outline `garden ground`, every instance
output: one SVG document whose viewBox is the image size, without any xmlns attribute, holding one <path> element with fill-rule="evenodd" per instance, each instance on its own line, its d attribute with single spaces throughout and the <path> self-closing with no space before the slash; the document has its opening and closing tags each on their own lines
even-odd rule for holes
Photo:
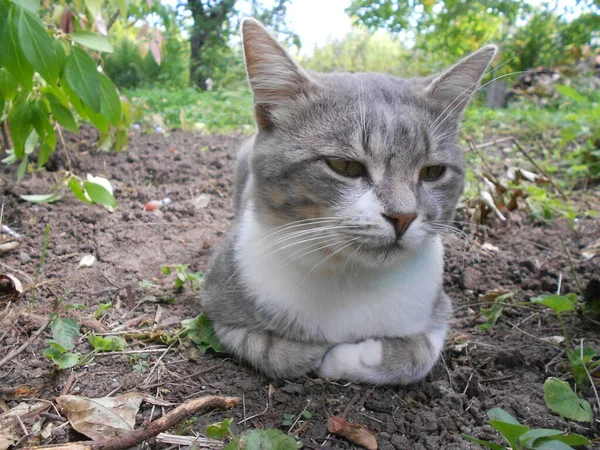
<svg viewBox="0 0 600 450">
<path fill-rule="evenodd" d="M 483 226 L 460 225 L 467 237 L 447 236 L 445 287 L 455 301 L 456 317 L 443 359 L 425 381 L 408 387 L 377 387 L 309 379 L 272 382 L 224 354 L 200 353 L 186 340 L 169 348 L 159 340 L 180 326 L 180 321 L 201 313 L 197 294 L 188 289 L 173 291 L 173 277 L 161 274 L 161 265 L 188 264 L 191 272 L 201 272 L 233 220 L 232 167 L 242 135 L 206 136 L 174 131 L 169 134 L 133 134 L 127 153 L 95 152 L 95 134 L 86 130 L 81 136 L 71 136 L 68 143 L 73 171 L 82 176 L 88 172 L 111 179 L 119 207 L 113 211 L 85 204 L 69 195 L 57 203 L 33 205 L 20 199 L 19 194 L 45 194 L 66 168 L 62 152 L 54 155 L 45 172 L 35 173 L 16 185 L 13 168 L 0 166 L 0 188 L 5 224 L 24 235 L 21 247 L 0 257 L 0 272 L 11 273 L 22 281 L 27 291 L 11 303 L 0 300 L 0 360 L 23 343 L 54 313 L 73 318 L 85 329 L 100 335 L 120 332 L 127 342 L 126 351 L 95 355 L 89 363 L 59 372 L 42 354 L 49 330 L 0 369 L 1 397 L 9 408 L 24 400 L 7 394 L 11 388 L 24 387 L 27 396 L 52 401 L 68 383 L 69 393 L 93 398 L 141 390 L 173 403 L 210 393 L 243 397 L 243 402 L 229 411 L 209 412 L 186 424 L 201 434 L 208 424 L 232 417 L 235 433 L 251 428 L 280 428 L 287 433 L 291 425 L 281 426 L 285 413 L 295 417 L 305 409 L 312 413 L 310 419 L 303 418 L 290 429 L 308 448 L 354 448 L 348 442 L 327 433 L 327 417 L 342 414 L 376 432 L 380 449 L 464 449 L 476 447 L 461 437 L 461 433 L 499 442 L 497 435 L 487 423 L 486 411 L 499 406 L 528 426 L 552 428 L 584 434 L 600 446 L 597 429 L 553 415 L 544 404 L 543 383 L 549 376 L 568 378 L 568 363 L 561 347 L 548 338 L 562 335 L 560 323 L 550 310 L 522 303 L 543 293 L 581 293 L 573 273 L 589 296 L 600 295 L 590 290 L 600 276 L 600 258 L 584 259 L 581 249 L 599 239 L 600 222 L 591 218 L 580 218 L 574 226 L 565 219 L 536 223 L 524 211 L 513 211 L 505 224 L 491 220 Z M 568 333 L 575 343 L 585 338 L 585 344 L 600 350 L 599 324 L 590 317 L 573 314 L 567 318 Z M 476 326 L 486 321 L 481 310 L 503 292 L 512 292 L 496 325 L 486 332 Z M 59 426 L 44 443 L 60 443 L 87 440 L 68 426 Z M 137 417 L 137 426 L 169 410 L 144 403 Z M 151 212 L 142 211 L 146 202 L 169 197 L 174 203 Z M 90 267 L 77 267 L 83 255 L 92 253 L 98 260 Z M 46 224 L 51 228 L 44 262 L 40 265 Z M 92 350 L 87 341 L 81 338 L 75 350 L 86 355 Z M 587 209 L 599 211 L 600 197 L 587 198 Z M 101 303 L 113 304 L 100 318 L 92 318 Z M 583 395 L 594 404 L 592 391 Z M 84 304 L 87 309 L 67 307 Z"/>
</svg>

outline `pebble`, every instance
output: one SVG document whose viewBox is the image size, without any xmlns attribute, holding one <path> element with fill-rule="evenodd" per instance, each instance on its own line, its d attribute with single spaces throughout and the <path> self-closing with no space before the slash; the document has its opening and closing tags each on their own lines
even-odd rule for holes
<svg viewBox="0 0 600 450">
<path fill-rule="evenodd" d="M 30 262 L 31 260 L 31 256 L 26 252 L 23 251 L 19 253 L 20 262 L 23 264 L 26 264 Z"/>
</svg>

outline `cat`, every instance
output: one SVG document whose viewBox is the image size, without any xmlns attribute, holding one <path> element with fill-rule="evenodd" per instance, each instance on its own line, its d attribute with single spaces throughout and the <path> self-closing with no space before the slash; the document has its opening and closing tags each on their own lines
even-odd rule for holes
<svg viewBox="0 0 600 450">
<path fill-rule="evenodd" d="M 291 379 L 306 375 L 376 384 L 407 384 L 423 379 L 431 370 L 442 352 L 452 314 L 452 303 L 442 288 L 443 250 L 440 234 L 451 221 L 464 184 L 465 166 L 461 148 L 455 141 L 464 110 L 496 52 L 496 46 L 487 45 L 438 75 L 425 78 L 403 79 L 376 73 L 315 73 L 302 69 L 268 31 L 258 21 L 248 18 L 242 22 L 242 37 L 246 69 L 254 99 L 257 133 L 243 145 L 238 155 L 235 179 L 236 220 L 207 268 L 201 304 L 224 348 L 271 378 Z"/>
</svg>

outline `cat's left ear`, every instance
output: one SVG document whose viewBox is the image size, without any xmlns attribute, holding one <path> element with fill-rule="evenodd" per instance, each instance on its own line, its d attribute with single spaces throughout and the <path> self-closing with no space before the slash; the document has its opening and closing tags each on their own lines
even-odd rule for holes
<svg viewBox="0 0 600 450">
<path fill-rule="evenodd" d="M 496 54 L 498 48 L 494 45 L 488 45 L 469 55 L 439 75 L 433 78 L 425 88 L 426 97 L 427 96 L 443 108 L 451 108 L 451 112 L 456 113 L 462 112 L 467 105 L 476 90 L 483 75 Z"/>
</svg>

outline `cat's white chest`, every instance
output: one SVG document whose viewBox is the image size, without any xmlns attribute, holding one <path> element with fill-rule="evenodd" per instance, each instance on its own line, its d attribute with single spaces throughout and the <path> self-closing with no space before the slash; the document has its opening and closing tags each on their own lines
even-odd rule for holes
<svg viewBox="0 0 600 450">
<path fill-rule="evenodd" d="M 441 287 L 443 266 L 443 247 L 439 238 L 426 242 L 419 254 L 399 268 L 363 271 L 349 268 L 345 276 L 335 275 L 329 276 L 310 274 L 287 262 L 276 254 L 264 255 L 258 243 L 264 234 L 257 223 L 246 221 L 237 244 L 237 256 L 240 267 L 240 277 L 246 288 L 254 294 L 258 307 L 270 316 L 282 319 L 302 329 L 302 334 L 334 343 L 357 341 L 371 337 L 397 337 L 415 334 L 426 330 L 432 324 L 430 319 L 432 307 Z"/>
</svg>

